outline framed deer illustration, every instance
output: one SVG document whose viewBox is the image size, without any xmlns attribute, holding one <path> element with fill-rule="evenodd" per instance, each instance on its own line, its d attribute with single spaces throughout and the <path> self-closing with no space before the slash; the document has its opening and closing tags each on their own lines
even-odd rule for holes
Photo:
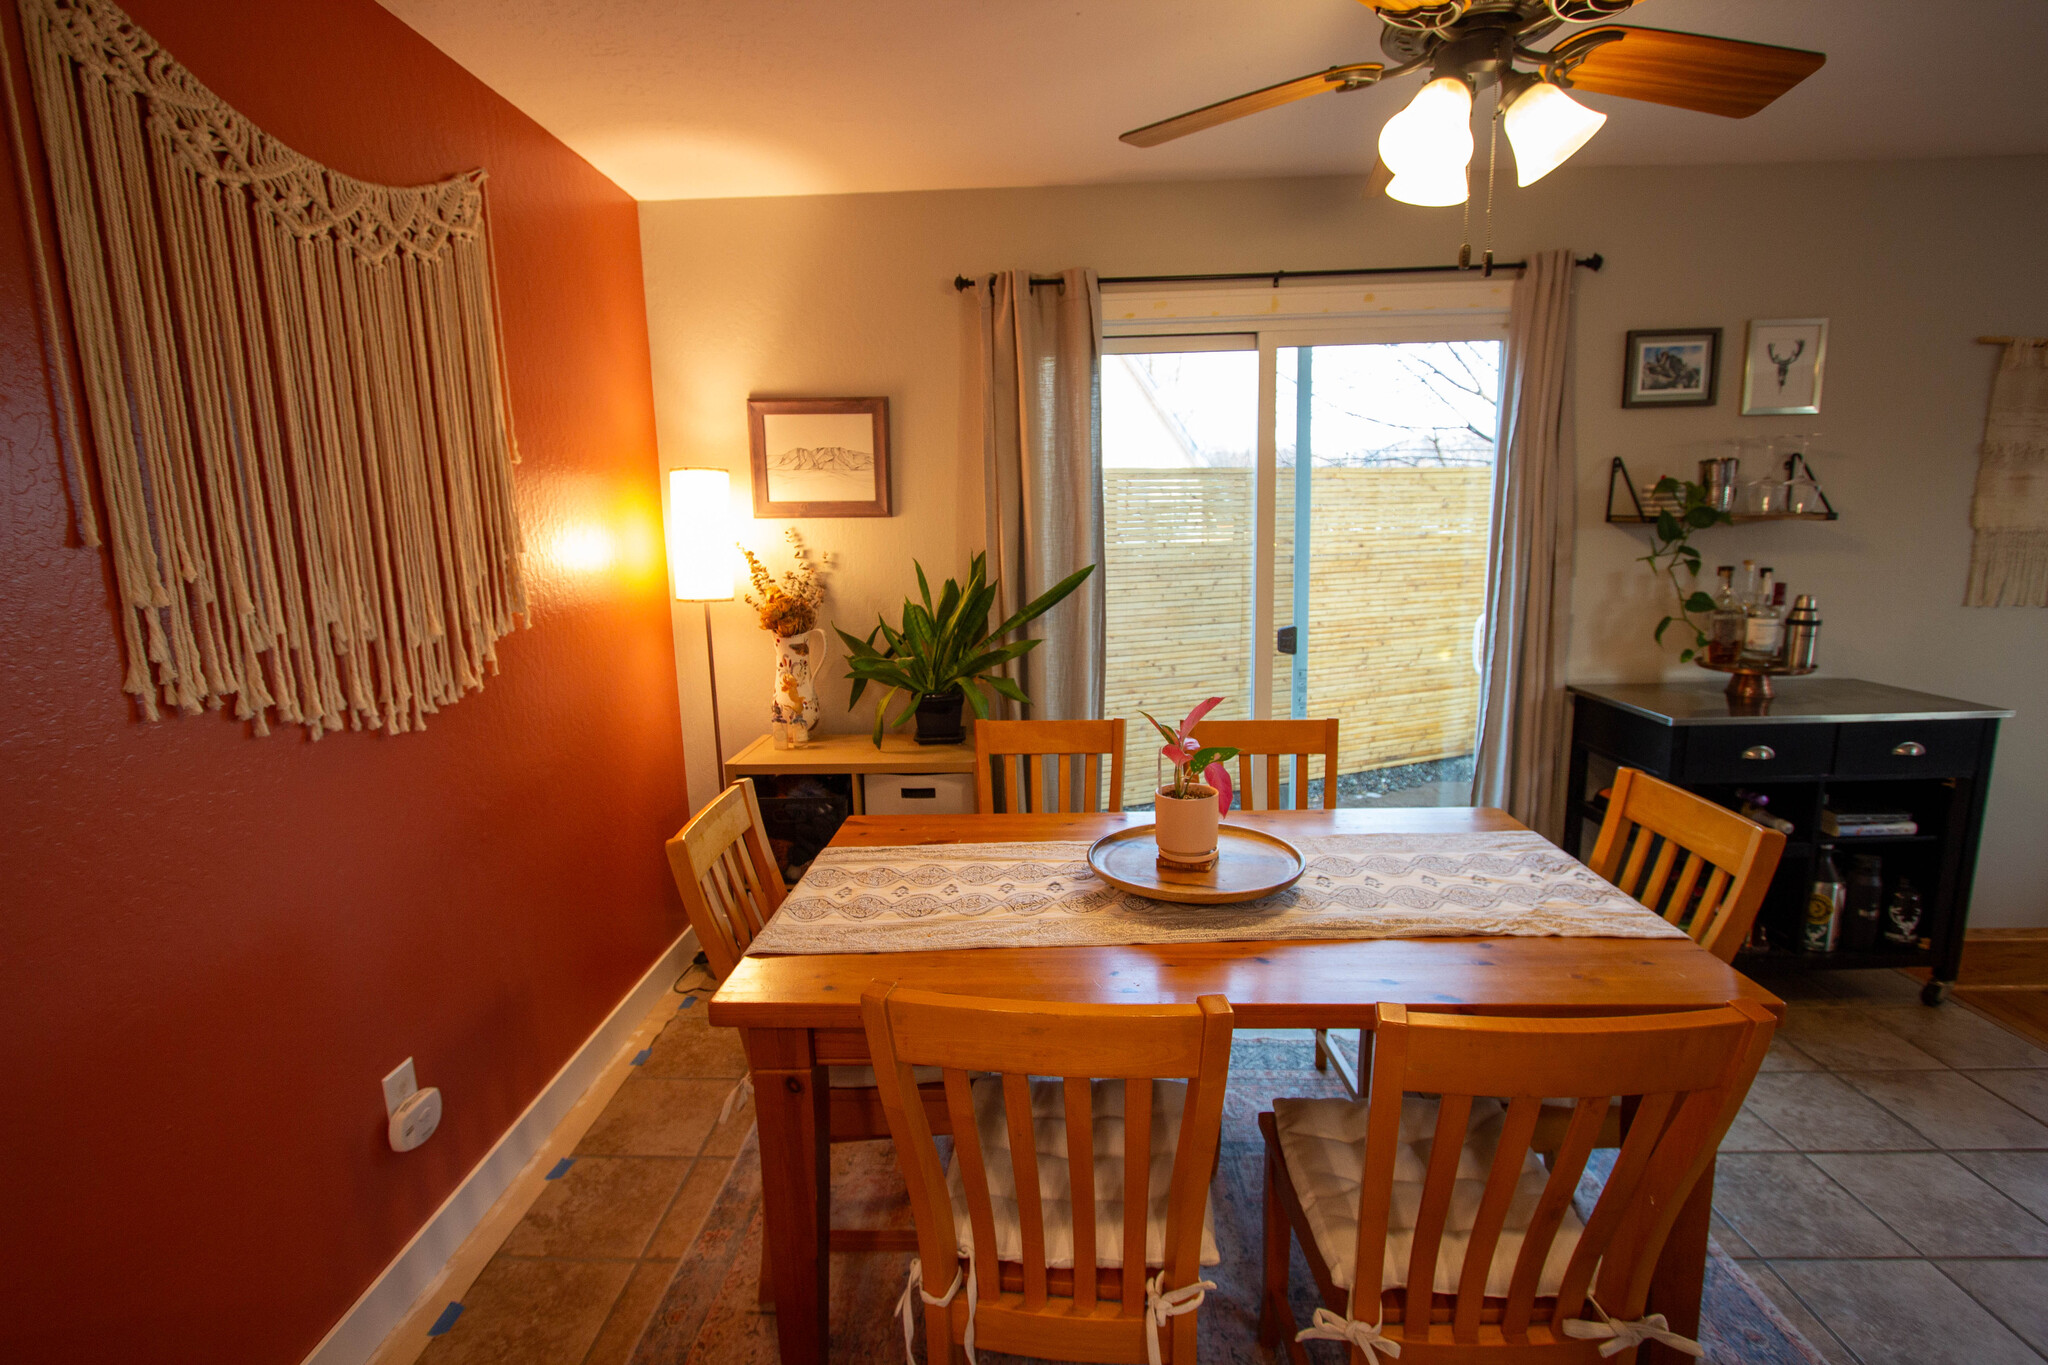
<svg viewBox="0 0 2048 1365">
<path fill-rule="evenodd" d="M 1743 415 L 1815 414 L 1819 413 L 1828 322 L 1825 318 L 1752 320 L 1749 324 L 1741 411 Z"/>
</svg>

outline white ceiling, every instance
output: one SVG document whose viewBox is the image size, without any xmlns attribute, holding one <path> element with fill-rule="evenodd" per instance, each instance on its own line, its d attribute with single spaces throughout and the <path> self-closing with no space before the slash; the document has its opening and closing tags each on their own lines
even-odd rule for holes
<svg viewBox="0 0 2048 1365">
<path fill-rule="evenodd" d="M 642 200 L 1366 172 L 1378 128 L 1420 84 L 1413 75 L 1384 89 L 1325 95 L 1144 151 L 1117 142 L 1120 131 L 1338 62 L 1380 59 L 1378 19 L 1358 0 L 514 0 L 382 0 L 385 6 Z M 1579 159 L 1608 165 L 1899 158 L 2048 152 L 2048 106 L 2038 76 L 2048 52 L 2048 4 L 2041 0 L 1644 0 L 1628 22 L 1826 51 L 1827 65 L 1766 111 L 1740 121 L 1594 96 L 1583 97 L 1614 116 Z"/>
</svg>

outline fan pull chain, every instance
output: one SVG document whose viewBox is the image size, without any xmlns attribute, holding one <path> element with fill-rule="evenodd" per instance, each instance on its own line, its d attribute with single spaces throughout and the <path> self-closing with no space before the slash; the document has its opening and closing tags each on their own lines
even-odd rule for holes
<svg viewBox="0 0 2048 1365">
<path fill-rule="evenodd" d="M 1498 132 L 1500 121 L 1500 111 L 1498 101 L 1489 125 L 1489 152 L 1486 202 L 1484 219 L 1483 276 L 1489 279 L 1493 268 L 1492 223 Z"/>
<path fill-rule="evenodd" d="M 1467 192 L 1462 205 L 1461 238 L 1458 261 L 1458 268 L 1469 269 L 1471 264 L 1470 221 L 1470 207 L 1471 199 L 1470 170 L 1468 165 L 1464 171 L 1467 182 Z"/>
</svg>

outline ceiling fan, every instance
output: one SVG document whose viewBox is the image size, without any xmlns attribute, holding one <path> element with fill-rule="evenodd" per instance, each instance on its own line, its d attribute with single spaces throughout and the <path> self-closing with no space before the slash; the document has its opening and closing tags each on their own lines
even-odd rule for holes
<svg viewBox="0 0 2048 1365">
<path fill-rule="evenodd" d="M 1392 63 L 1347 63 L 1206 106 L 1123 133 L 1121 141 L 1146 148 L 1316 94 L 1357 90 L 1425 68 L 1431 76 L 1407 107 L 1387 122 L 1379 138 L 1380 175 L 1391 172 L 1385 191 L 1397 200 L 1424 205 L 1455 205 L 1468 199 L 1466 169 L 1472 155 L 1471 115 L 1474 91 L 1498 85 L 1497 116 L 1515 154 L 1518 183 L 1526 187 L 1566 160 L 1596 133 L 1607 117 L 1571 99 L 1567 90 L 1589 91 L 1734 118 L 1754 115 L 1822 66 L 1823 53 L 1678 32 L 1601 23 L 1631 8 L 1637 0 L 1363 0 L 1382 20 L 1381 47 Z M 1533 46 L 1566 26 L 1576 30 L 1544 51 Z"/>
</svg>

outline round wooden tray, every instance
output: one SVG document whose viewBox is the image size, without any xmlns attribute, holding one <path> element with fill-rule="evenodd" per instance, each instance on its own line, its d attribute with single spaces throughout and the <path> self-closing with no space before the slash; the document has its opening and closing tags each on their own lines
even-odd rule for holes
<svg viewBox="0 0 2048 1365">
<path fill-rule="evenodd" d="M 1108 883 L 1129 892 L 1164 901 L 1193 904 L 1222 904 L 1256 899 L 1290 887 L 1305 871 L 1305 857 L 1293 844 L 1277 836 L 1226 823 L 1219 828 L 1219 856 L 1215 868 L 1204 872 L 1171 871 L 1158 865 L 1155 831 L 1151 825 L 1133 827 L 1104 836 L 1092 845 L 1087 858 L 1092 869 Z"/>
</svg>

